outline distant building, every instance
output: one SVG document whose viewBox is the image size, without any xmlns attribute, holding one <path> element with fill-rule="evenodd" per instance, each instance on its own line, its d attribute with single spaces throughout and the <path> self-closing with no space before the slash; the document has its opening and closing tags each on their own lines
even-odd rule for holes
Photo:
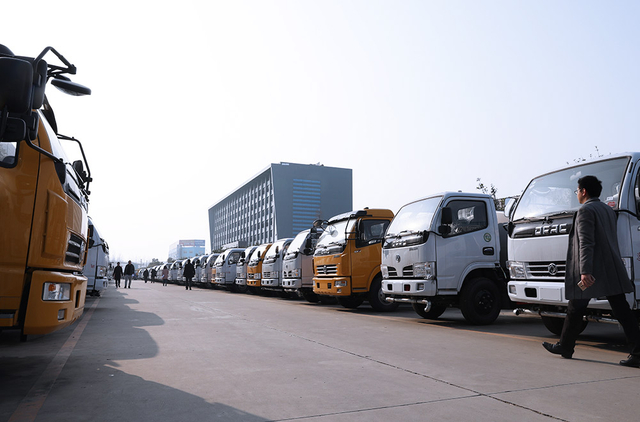
<svg viewBox="0 0 640 422">
<path fill-rule="evenodd" d="M 201 255 L 205 254 L 205 240 L 180 240 L 174 243 L 170 247 L 169 254 L 169 258 L 172 258 L 176 260 L 190 258 Z"/>
<path fill-rule="evenodd" d="M 272 164 L 224 198 L 212 206 L 208 211 L 212 250 L 221 249 L 229 245 L 256 245 L 274 241 L 280 238 L 293 237 L 301 231 L 309 228 L 316 219 L 327 219 L 335 215 L 352 210 L 352 169 L 289 163 Z"/>
</svg>

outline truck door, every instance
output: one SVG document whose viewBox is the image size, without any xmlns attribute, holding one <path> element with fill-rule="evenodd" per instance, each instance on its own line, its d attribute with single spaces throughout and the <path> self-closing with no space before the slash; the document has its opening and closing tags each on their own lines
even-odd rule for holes
<svg viewBox="0 0 640 422">
<path fill-rule="evenodd" d="M 640 218 L 628 215 L 630 223 L 632 258 L 631 264 L 632 274 L 636 280 L 632 280 L 635 285 L 635 298 L 631 297 L 634 294 L 626 295 L 632 309 L 638 308 L 634 302 L 640 300 L 640 296 L 639 292 L 640 286 Z M 630 209 L 635 212 L 636 216 L 640 216 L 640 162 L 635 165 L 637 173 L 633 189 L 634 204 L 631 204 Z"/>
<path fill-rule="evenodd" d="M 381 242 L 384 236 L 386 229 L 390 222 L 389 220 L 360 220 L 357 226 L 357 236 L 352 263 L 352 293 L 367 292 L 370 286 L 368 285 L 372 271 L 380 271 L 381 255 Z"/>
<path fill-rule="evenodd" d="M 439 294 L 456 294 L 462 282 L 462 275 L 466 273 L 467 266 L 478 263 L 488 266 L 499 260 L 498 239 L 495 238 L 493 225 L 489 225 L 486 202 L 479 200 L 468 200 L 452 199 L 443 206 L 451 208 L 453 219 L 451 226 L 451 233 L 437 239 L 437 286 Z"/>
</svg>

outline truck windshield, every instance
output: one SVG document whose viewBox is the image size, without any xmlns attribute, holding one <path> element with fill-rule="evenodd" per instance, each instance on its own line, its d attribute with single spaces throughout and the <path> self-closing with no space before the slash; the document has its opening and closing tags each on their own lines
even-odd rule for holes
<svg viewBox="0 0 640 422">
<path fill-rule="evenodd" d="M 316 249 L 325 249 L 337 246 L 341 247 L 346 244 L 345 233 L 347 230 L 347 223 L 349 223 L 348 231 L 351 231 L 356 220 L 343 220 L 329 225 L 324 231 L 320 237 L 316 246 Z"/>
<path fill-rule="evenodd" d="M 442 196 L 439 196 L 425 199 L 408 204 L 400 209 L 390 224 L 387 230 L 387 236 L 400 236 L 404 234 L 411 234 L 419 231 L 430 230 L 433 218 L 442 200 Z"/>
<path fill-rule="evenodd" d="M 265 255 L 264 260 L 272 259 L 276 257 L 276 255 L 281 253 L 285 242 L 284 241 L 281 241 L 274 243 Z"/>
<path fill-rule="evenodd" d="M 625 171 L 631 157 L 622 157 L 614 159 L 585 164 L 573 167 L 541 176 L 533 180 L 522 195 L 513 214 L 512 221 L 542 219 L 542 218 L 574 213 L 580 206 L 575 191 L 578 185 L 578 179 L 587 175 L 593 175 L 602 181 L 603 189 L 599 199 L 616 210 L 619 205 L 619 195 Z"/>
<path fill-rule="evenodd" d="M 255 251 L 252 255 L 249 262 L 249 266 L 254 266 L 258 265 L 259 262 L 262 257 L 262 255 L 265 251 L 266 246 L 264 247 L 260 247 L 257 249 Z"/>
<path fill-rule="evenodd" d="M 289 246 L 285 259 L 293 259 L 304 249 L 306 240 L 310 230 L 306 230 L 299 233 L 294 239 Z"/>
</svg>

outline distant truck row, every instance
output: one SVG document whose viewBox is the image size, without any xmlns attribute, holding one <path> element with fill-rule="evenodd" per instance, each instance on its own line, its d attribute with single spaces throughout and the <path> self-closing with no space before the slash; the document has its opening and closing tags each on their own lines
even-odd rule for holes
<svg viewBox="0 0 640 422">
<path fill-rule="evenodd" d="M 517 314 L 534 313 L 541 316 L 546 327 L 555 334 L 560 333 L 567 304 L 564 294 L 564 272 L 568 235 L 579 204 L 574 193 L 578 178 L 588 174 L 596 175 L 603 183 L 602 201 L 612 207 L 618 215 L 618 238 L 625 265 L 637 291 L 640 254 L 640 153 L 624 153 L 574 165 L 534 178 L 520 196 L 507 201 L 504 213 L 496 212 L 494 198 L 480 193 L 447 192 L 435 194 L 406 204 L 394 215 L 391 210 L 366 208 L 335 216 L 291 238 L 242 249 L 234 249 L 194 259 L 202 285 L 218 285 L 239 292 L 273 291 L 280 294 L 301 296 L 311 302 L 339 302 L 343 307 L 354 308 L 367 301 L 377 311 L 392 311 L 401 303 L 409 303 L 419 316 L 429 319 L 436 319 L 449 307 L 459 308 L 470 324 L 492 324 L 503 309 L 514 309 Z M 606 300 L 593 300 L 584 324 L 589 320 L 615 322 Z M 172 281 L 181 281 L 181 261 L 172 263 Z M 638 314 L 640 298 L 634 293 L 627 295 L 632 309 Z"/>
</svg>

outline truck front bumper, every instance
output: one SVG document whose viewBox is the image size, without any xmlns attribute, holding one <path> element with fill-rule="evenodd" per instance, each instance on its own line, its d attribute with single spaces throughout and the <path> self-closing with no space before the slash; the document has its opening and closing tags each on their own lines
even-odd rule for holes
<svg viewBox="0 0 640 422">
<path fill-rule="evenodd" d="M 437 285 L 435 280 L 413 279 L 382 279 L 382 293 L 386 296 L 405 296 L 418 298 L 423 297 L 434 297 L 437 293 Z"/>
</svg>

